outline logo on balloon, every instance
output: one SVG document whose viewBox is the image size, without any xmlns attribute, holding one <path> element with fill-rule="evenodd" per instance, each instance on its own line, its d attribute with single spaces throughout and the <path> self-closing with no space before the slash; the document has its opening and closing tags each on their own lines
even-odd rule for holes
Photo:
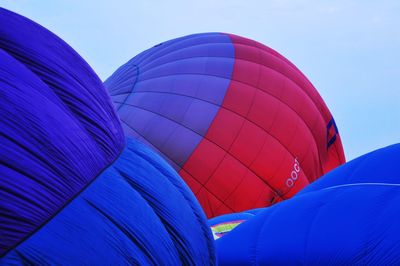
<svg viewBox="0 0 400 266">
<path fill-rule="evenodd" d="M 295 182 L 298 178 L 300 170 L 300 165 L 296 157 L 294 160 L 293 170 L 291 172 L 290 177 L 286 180 L 286 184 L 289 188 L 293 187 L 293 186 Z"/>
</svg>

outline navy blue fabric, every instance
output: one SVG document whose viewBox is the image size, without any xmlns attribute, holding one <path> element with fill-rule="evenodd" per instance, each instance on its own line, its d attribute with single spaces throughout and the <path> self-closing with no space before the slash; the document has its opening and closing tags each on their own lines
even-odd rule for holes
<svg viewBox="0 0 400 266">
<path fill-rule="evenodd" d="M 78 54 L 60 39 L 39 25 L 25 18 L 0 8 L 0 176 L 0 256 L 28 236 L 39 226 L 49 219 L 118 156 L 124 145 L 124 135 L 109 97 L 98 77 Z"/>
<path fill-rule="evenodd" d="M 119 264 L 162 265 L 206 265 L 213 264 L 214 258 L 211 236 L 205 221 L 205 217 L 193 195 L 177 174 L 164 160 L 142 144 L 133 140 L 129 140 L 127 146 L 121 156 L 88 187 L 55 217 L 32 236 L 0 259 L 0 264 L 48 265 L 114 265 Z"/>
<path fill-rule="evenodd" d="M 0 265 L 98 265 L 135 264 L 174 265 L 213 264 L 215 260 L 213 241 L 205 216 L 194 196 L 175 171 L 160 157 L 142 144 L 132 141 L 126 142 L 120 123 L 110 99 L 99 78 L 76 52 L 60 39 L 36 23 L 4 9 L 0 10 Z"/>
<path fill-rule="evenodd" d="M 218 261 L 219 265 L 291 265 L 295 264 L 308 265 L 396 265 L 400 260 L 400 175 L 398 169 L 400 162 L 400 143 L 365 155 L 331 172 L 291 199 L 282 202 L 259 213 L 250 220 L 240 225 L 225 236 L 216 241 Z"/>
</svg>

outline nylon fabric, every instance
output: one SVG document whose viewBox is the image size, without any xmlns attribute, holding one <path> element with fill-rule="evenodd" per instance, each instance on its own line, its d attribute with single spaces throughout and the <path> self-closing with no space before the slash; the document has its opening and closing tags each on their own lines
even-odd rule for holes
<svg viewBox="0 0 400 266">
<path fill-rule="evenodd" d="M 400 177 L 397 170 L 400 156 L 400 143 L 376 151 L 360 157 L 330 172 L 292 198 L 259 212 L 252 218 L 238 226 L 228 234 L 216 241 L 216 245 L 219 265 L 290 265 L 294 264 L 309 265 L 395 265 L 400 259 L 399 245 L 400 219 L 399 211 L 400 197 Z M 385 182 L 395 182 L 392 185 Z"/>
<path fill-rule="evenodd" d="M 340 136 L 331 114 L 317 91 L 302 73 L 290 62 L 275 51 L 257 42 L 234 35 L 222 33 L 205 33 L 186 36 L 162 43 L 138 55 L 122 66 L 104 82 L 117 108 L 126 134 L 143 141 L 159 152 L 180 174 L 195 194 L 209 218 L 224 214 L 273 205 L 278 202 L 291 197 L 308 184 L 345 161 Z"/>
</svg>

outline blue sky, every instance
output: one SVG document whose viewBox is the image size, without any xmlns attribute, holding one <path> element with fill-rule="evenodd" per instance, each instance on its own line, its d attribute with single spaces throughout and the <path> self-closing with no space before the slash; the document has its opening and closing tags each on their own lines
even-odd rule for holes
<svg viewBox="0 0 400 266">
<path fill-rule="evenodd" d="M 400 142 L 400 1 L 312 1 L 228 0 L 224 1 L 212 0 L 193 1 L 177 0 L 145 0 L 141 1 L 123 0 L 106 1 L 82 0 L 1 0 L 0 6 L 9 9 L 32 19 L 46 27 L 65 40 L 85 58 L 103 80 L 113 73 L 118 67 L 140 52 L 158 43 L 177 37 L 194 33 L 216 31 L 233 33 L 259 41 L 276 50 L 285 56 L 301 69 L 316 87 L 333 113 L 341 134 L 347 158 L 351 159 L 378 148 Z"/>
</svg>

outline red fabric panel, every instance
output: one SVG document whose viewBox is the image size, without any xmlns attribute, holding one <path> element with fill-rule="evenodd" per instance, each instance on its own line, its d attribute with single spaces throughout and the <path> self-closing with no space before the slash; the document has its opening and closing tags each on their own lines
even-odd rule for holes
<svg viewBox="0 0 400 266">
<path fill-rule="evenodd" d="M 225 204 L 220 200 L 216 198 L 213 194 L 208 191 L 203 187 L 199 192 L 195 194 L 207 216 L 212 217 L 219 215 L 221 213 L 231 213 L 235 211 L 229 207 L 229 206 Z"/>
<path fill-rule="evenodd" d="M 248 167 L 250 166 L 257 156 L 263 145 L 266 136 L 266 132 L 262 129 L 249 121 L 245 121 L 243 126 L 231 148 L 229 151 L 243 164 Z"/>
<path fill-rule="evenodd" d="M 205 185 L 207 189 L 213 193 L 213 194 L 218 195 L 220 200 L 224 202 L 230 195 L 240 184 L 244 180 L 247 170 L 247 169 L 244 165 L 237 163 L 237 160 L 231 156 L 227 154 L 222 161 L 217 167 L 215 172 Z"/>
<path fill-rule="evenodd" d="M 249 85 L 232 80 L 230 84 L 229 88 L 224 99 L 223 106 L 227 109 L 232 111 L 243 117 L 247 114 L 252 105 L 253 100 L 257 89 Z"/>
<path fill-rule="evenodd" d="M 180 176 L 185 180 L 186 184 L 190 187 L 191 191 L 195 194 L 197 194 L 203 186 L 194 178 L 189 173 L 184 170 L 181 170 L 180 172 Z"/>
<path fill-rule="evenodd" d="M 204 185 L 215 171 L 217 164 L 218 166 L 224 157 L 226 152 L 221 148 L 208 140 L 204 138 L 193 153 L 189 158 L 180 172 L 184 170 L 192 176 L 197 178 L 196 179 L 200 184 Z"/>
<path fill-rule="evenodd" d="M 194 177 L 202 186 L 195 185 L 195 193 L 208 217 L 254 208 L 267 206 L 291 197 L 305 186 L 319 177 L 325 172 L 343 163 L 344 155 L 339 136 L 336 132 L 327 132 L 327 125 L 332 116 L 321 97 L 309 81 L 293 64 L 273 50 L 256 42 L 236 36 L 230 35 L 235 48 L 235 63 L 230 84 L 221 107 L 205 136 L 183 167 L 181 173 L 185 180 L 187 175 Z M 327 150 L 327 139 L 336 135 L 337 141 Z"/>
<path fill-rule="evenodd" d="M 220 146 L 225 150 L 229 149 L 239 132 L 244 122 L 244 118 L 226 109 L 221 108 L 217 114 L 207 133 L 207 138 L 211 141 L 218 144 Z"/>
<path fill-rule="evenodd" d="M 270 205 L 273 200 L 277 197 L 275 193 L 263 182 L 255 174 L 250 171 L 248 171 L 242 182 L 241 181 L 240 186 L 235 189 L 224 203 L 228 206 L 232 206 L 235 212 L 239 212 L 242 210 L 246 210 L 254 208 L 262 207 Z"/>
</svg>

